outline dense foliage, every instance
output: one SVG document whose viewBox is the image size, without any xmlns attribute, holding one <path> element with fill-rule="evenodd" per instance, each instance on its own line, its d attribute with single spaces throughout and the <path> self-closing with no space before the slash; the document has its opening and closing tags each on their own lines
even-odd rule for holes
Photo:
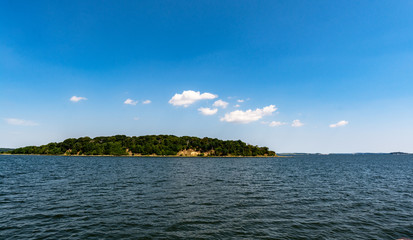
<svg viewBox="0 0 413 240">
<path fill-rule="evenodd" d="M 190 149 L 199 152 L 199 156 L 275 156 L 275 152 L 271 151 L 266 147 L 253 146 L 240 141 L 224 141 L 219 139 L 190 137 L 187 136 L 179 137 L 171 135 L 152 135 L 136 137 L 130 137 L 123 135 L 115 135 L 117 136 L 92 138 L 86 137 L 82 137 L 77 139 L 73 138 L 67 139 L 59 143 L 50 143 L 46 145 L 38 146 L 31 146 L 15 149 L 10 153 L 15 154 L 42 154 L 59 155 L 63 154 L 70 155 L 177 155 L 180 151 Z"/>
<path fill-rule="evenodd" d="M 0 148 L 0 153 L 4 153 L 14 150 L 11 148 Z"/>
</svg>

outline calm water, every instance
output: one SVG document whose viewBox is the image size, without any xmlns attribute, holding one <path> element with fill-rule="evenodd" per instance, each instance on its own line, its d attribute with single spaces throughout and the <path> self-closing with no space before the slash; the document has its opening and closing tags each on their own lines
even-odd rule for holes
<svg viewBox="0 0 413 240">
<path fill-rule="evenodd" d="M 201 239 L 205 238 L 234 239 L 392 239 L 403 237 L 413 238 L 413 156 L 370 155 L 366 156 L 331 155 L 327 156 L 304 156 L 289 158 L 146 158 L 96 157 L 16 156 L 0 156 L 0 239 L 7 239 L 165 239 Z"/>
</svg>

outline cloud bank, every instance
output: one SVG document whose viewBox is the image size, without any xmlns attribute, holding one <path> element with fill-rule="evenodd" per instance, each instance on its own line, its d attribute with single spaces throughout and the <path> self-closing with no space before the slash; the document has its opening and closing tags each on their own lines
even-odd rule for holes
<svg viewBox="0 0 413 240">
<path fill-rule="evenodd" d="M 225 109 L 228 105 L 228 102 L 226 102 L 222 100 L 218 100 L 214 102 L 213 106 L 216 107 L 220 107 Z"/>
<path fill-rule="evenodd" d="M 293 120 L 292 124 L 290 125 L 293 127 L 302 127 L 304 125 L 301 121 L 297 119 L 298 120 Z"/>
<path fill-rule="evenodd" d="M 242 123 L 244 124 L 260 120 L 263 116 L 270 115 L 275 111 L 278 109 L 274 105 L 270 105 L 261 109 L 257 108 L 256 110 L 251 110 L 251 109 L 244 111 L 238 110 L 225 114 L 225 116 L 220 119 L 221 121 L 237 123 Z"/>
<path fill-rule="evenodd" d="M 129 98 L 125 100 L 124 103 L 124 104 L 131 105 L 135 105 L 139 102 L 137 101 L 135 101 Z"/>
<path fill-rule="evenodd" d="M 329 127 L 331 128 L 342 127 L 348 124 L 350 122 L 343 120 L 341 121 L 340 121 L 334 124 L 330 124 Z"/>
<path fill-rule="evenodd" d="M 201 112 L 201 114 L 206 115 L 213 115 L 217 113 L 218 109 L 216 108 L 213 109 L 209 108 L 200 108 L 197 110 Z"/>
<path fill-rule="evenodd" d="M 6 118 L 5 120 L 8 124 L 12 125 L 23 126 L 35 126 L 39 125 L 38 123 L 28 120 L 19 119 L 13 118 Z"/>
<path fill-rule="evenodd" d="M 169 103 L 175 106 L 182 106 L 187 107 L 192 104 L 199 100 L 214 99 L 218 97 L 217 95 L 209 93 L 202 93 L 202 94 L 198 91 L 196 92 L 191 90 L 183 91 L 183 93 L 181 94 L 175 94 L 169 101 Z"/>
<path fill-rule="evenodd" d="M 78 102 L 82 100 L 86 100 L 88 99 L 84 97 L 72 96 L 70 99 L 70 101 L 74 102 Z"/>
<path fill-rule="evenodd" d="M 275 121 L 273 121 L 268 124 L 270 127 L 276 127 L 288 124 L 284 122 Z"/>
</svg>

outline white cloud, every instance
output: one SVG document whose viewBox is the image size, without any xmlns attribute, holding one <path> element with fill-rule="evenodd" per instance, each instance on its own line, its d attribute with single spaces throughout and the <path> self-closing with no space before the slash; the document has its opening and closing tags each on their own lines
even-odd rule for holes
<svg viewBox="0 0 413 240">
<path fill-rule="evenodd" d="M 139 102 L 137 101 L 135 101 L 129 98 L 125 100 L 124 103 L 124 104 L 131 105 L 135 105 Z"/>
<path fill-rule="evenodd" d="M 147 100 L 143 101 L 143 104 L 150 104 L 151 102 L 151 100 Z"/>
<path fill-rule="evenodd" d="M 70 99 L 70 101 L 74 102 L 78 102 L 82 100 L 86 100 L 88 99 L 84 97 L 72 96 Z"/>
<path fill-rule="evenodd" d="M 183 91 L 183 93 L 181 94 L 175 94 L 169 101 L 169 103 L 175 106 L 182 106 L 187 107 L 192 104 L 196 102 L 196 101 L 208 99 L 214 99 L 218 97 L 217 95 L 209 93 L 202 93 L 202 94 L 198 91 L 196 92 L 191 90 Z"/>
<path fill-rule="evenodd" d="M 275 121 L 273 121 L 268 124 L 270 127 L 276 127 L 288 124 L 284 122 Z"/>
<path fill-rule="evenodd" d="M 38 123 L 28 120 L 19 119 L 13 118 L 6 118 L 5 120 L 8 124 L 12 125 L 25 126 L 35 126 L 39 125 Z"/>
<path fill-rule="evenodd" d="M 304 125 L 301 121 L 297 119 L 298 120 L 293 120 L 292 124 L 290 125 L 293 127 L 302 127 Z"/>
<path fill-rule="evenodd" d="M 134 117 L 133 120 L 137 121 L 138 119 L 139 121 L 139 117 Z"/>
<path fill-rule="evenodd" d="M 216 108 L 212 109 L 210 108 L 199 108 L 198 111 L 199 111 L 204 115 L 213 115 L 217 113 L 218 109 Z"/>
<path fill-rule="evenodd" d="M 244 124 L 260 120 L 263 116 L 270 115 L 275 111 L 278 109 L 274 105 L 270 105 L 261 109 L 257 108 L 256 110 L 251 110 L 251 109 L 244 111 L 238 110 L 225 114 L 225 116 L 220 119 L 221 121 L 239 123 L 244 123 Z"/>
<path fill-rule="evenodd" d="M 241 99 L 238 99 L 237 102 L 239 103 L 243 103 L 245 101 Z"/>
<path fill-rule="evenodd" d="M 240 106 L 241 105 L 237 104 L 233 107 L 239 108 Z"/>
<path fill-rule="evenodd" d="M 226 102 L 222 100 L 218 100 L 214 102 L 213 106 L 218 107 L 226 108 L 228 106 L 228 102 Z"/>
<path fill-rule="evenodd" d="M 329 127 L 332 128 L 341 127 L 346 125 L 350 122 L 343 120 L 341 121 L 340 121 L 334 124 L 330 124 Z"/>
</svg>

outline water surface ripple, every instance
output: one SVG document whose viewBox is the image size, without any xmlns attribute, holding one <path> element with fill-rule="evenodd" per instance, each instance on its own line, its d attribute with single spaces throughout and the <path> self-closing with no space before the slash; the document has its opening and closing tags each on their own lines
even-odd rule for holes
<svg viewBox="0 0 413 240">
<path fill-rule="evenodd" d="M 350 155 L 300 156 L 292 158 L 157 158 L 101 157 L 25 156 L 2 156 L 0 158 L 0 239 L 7 239 L 394 239 L 404 237 L 413 238 L 413 155 Z"/>
</svg>

